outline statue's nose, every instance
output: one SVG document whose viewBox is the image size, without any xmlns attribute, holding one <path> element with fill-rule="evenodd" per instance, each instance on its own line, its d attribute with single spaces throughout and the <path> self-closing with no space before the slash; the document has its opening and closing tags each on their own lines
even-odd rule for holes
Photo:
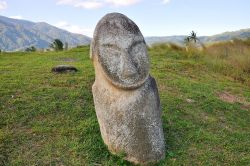
<svg viewBox="0 0 250 166">
<path fill-rule="evenodd" d="M 137 75 L 137 70 L 135 65 L 134 64 L 132 59 L 131 58 L 130 54 L 126 52 L 123 53 L 125 54 L 121 57 L 123 57 L 122 62 L 123 60 L 122 65 L 122 73 L 124 77 L 130 77 L 135 75 L 136 73 Z"/>
</svg>

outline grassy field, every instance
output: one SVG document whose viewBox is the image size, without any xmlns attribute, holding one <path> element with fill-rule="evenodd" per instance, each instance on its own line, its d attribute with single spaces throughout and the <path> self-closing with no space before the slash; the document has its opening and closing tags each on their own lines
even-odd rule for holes
<svg viewBox="0 0 250 166">
<path fill-rule="evenodd" d="M 0 53 L 0 60 L 0 165 L 120 165 L 133 165 L 117 156 L 111 155 L 102 141 L 94 108 L 91 87 L 94 81 L 94 70 L 89 55 L 89 47 L 82 47 L 63 52 L 29 53 Z M 157 165 L 250 165 L 250 87 L 247 81 L 243 82 L 232 75 L 215 70 L 217 66 L 203 58 L 184 56 L 183 52 L 164 47 L 155 47 L 149 49 L 151 64 L 151 73 L 156 79 L 158 86 L 162 105 L 164 132 L 166 140 L 167 150 L 166 159 Z M 56 74 L 51 72 L 51 68 L 60 64 L 68 64 L 76 66 L 80 71 L 76 73 Z M 243 78 L 247 80 L 249 75 L 245 73 Z"/>
</svg>

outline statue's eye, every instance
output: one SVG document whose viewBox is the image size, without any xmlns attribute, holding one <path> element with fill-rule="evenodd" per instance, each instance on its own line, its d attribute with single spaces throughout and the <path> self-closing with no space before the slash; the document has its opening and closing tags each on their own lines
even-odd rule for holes
<svg viewBox="0 0 250 166">
<path fill-rule="evenodd" d="M 146 51 L 146 47 L 144 43 L 140 42 L 141 43 L 138 43 L 134 45 L 132 45 L 130 49 L 130 53 L 132 56 L 133 57 L 141 58 L 145 56 L 146 55 L 147 55 Z"/>
<path fill-rule="evenodd" d="M 138 45 L 134 45 L 131 49 L 131 53 L 134 54 L 139 54 L 140 52 L 141 50 L 142 52 L 143 46 L 142 48 L 142 44 L 136 44 Z"/>
<path fill-rule="evenodd" d="M 121 47 L 120 49 L 117 45 L 109 44 L 104 44 L 103 43 L 102 48 L 100 51 L 103 56 L 110 57 L 110 58 L 113 57 L 117 57 L 121 55 Z"/>
<path fill-rule="evenodd" d="M 120 51 L 122 49 L 117 46 L 118 45 L 112 44 L 103 44 L 102 46 L 106 49 L 116 50 Z"/>
<path fill-rule="evenodd" d="M 133 62 L 137 69 L 138 68 L 143 64 L 149 63 L 148 62 L 147 49 L 145 43 L 143 42 L 137 42 L 132 45 L 131 44 L 130 53 L 131 57 Z"/>
<path fill-rule="evenodd" d="M 142 41 L 136 41 L 132 43 L 130 47 L 130 52 L 133 54 L 140 54 L 140 53 L 145 51 L 143 50 L 147 48 L 145 48 L 145 43 Z"/>
</svg>

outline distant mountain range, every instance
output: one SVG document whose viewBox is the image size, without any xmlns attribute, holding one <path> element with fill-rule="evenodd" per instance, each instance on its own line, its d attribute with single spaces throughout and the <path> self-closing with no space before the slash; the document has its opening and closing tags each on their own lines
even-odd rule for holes
<svg viewBox="0 0 250 166">
<path fill-rule="evenodd" d="M 70 48 L 71 47 L 79 45 L 85 45 L 90 44 L 91 38 L 88 37 L 80 34 L 76 34 L 68 32 L 68 31 L 57 28 L 44 22 L 40 22 L 36 23 L 24 20 L 14 19 L 2 16 L 0 16 L 0 49 L 6 51 L 24 50 L 25 48 L 29 47 L 34 46 L 37 48 L 48 48 L 50 43 L 55 39 L 60 39 L 63 43 L 67 42 Z"/>
<path fill-rule="evenodd" d="M 240 39 L 245 39 L 250 38 L 250 28 L 248 29 L 244 29 L 236 31 L 230 32 L 226 32 L 224 33 L 211 36 L 202 36 L 198 37 L 201 42 L 205 44 L 207 44 L 217 42 L 226 41 L 231 40 L 235 38 Z M 164 37 L 146 37 L 146 39 L 145 39 L 147 44 L 150 45 L 157 43 L 164 43 L 169 42 L 181 45 L 185 44 L 184 43 L 184 39 L 188 36 L 168 36 Z"/>
<path fill-rule="evenodd" d="M 9 51 L 24 50 L 29 47 L 34 46 L 37 48 L 48 48 L 50 43 L 55 39 L 60 39 L 63 43 L 67 42 L 70 48 L 79 45 L 87 45 L 91 43 L 91 38 L 84 35 L 71 33 L 65 30 L 60 29 L 54 26 L 48 24 L 44 22 L 40 22 L 36 23 L 30 21 L 8 18 L 9 17 L 0 16 L 0 49 L 5 51 Z M 236 38 L 241 39 L 245 39 L 250 37 L 250 29 L 244 29 L 237 31 L 231 32 L 227 32 L 220 34 L 212 36 L 203 36 L 199 37 L 200 41 L 205 44 L 215 42 L 225 41 L 230 40 Z M 151 45 L 155 43 L 162 43 L 169 42 L 181 45 L 185 44 L 184 43 L 184 39 L 188 36 L 167 36 L 165 37 L 146 37 L 145 39 L 147 44 Z"/>
</svg>

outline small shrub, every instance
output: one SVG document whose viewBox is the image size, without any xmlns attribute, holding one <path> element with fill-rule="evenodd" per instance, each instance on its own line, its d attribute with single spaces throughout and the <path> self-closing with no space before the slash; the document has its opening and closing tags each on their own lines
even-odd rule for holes
<svg viewBox="0 0 250 166">
<path fill-rule="evenodd" d="M 35 52 L 37 49 L 33 46 L 29 47 L 24 50 L 27 52 Z"/>
<path fill-rule="evenodd" d="M 56 39 L 50 44 L 50 48 L 54 49 L 55 51 L 59 51 L 63 50 L 63 44 L 61 40 L 60 39 Z"/>
</svg>

